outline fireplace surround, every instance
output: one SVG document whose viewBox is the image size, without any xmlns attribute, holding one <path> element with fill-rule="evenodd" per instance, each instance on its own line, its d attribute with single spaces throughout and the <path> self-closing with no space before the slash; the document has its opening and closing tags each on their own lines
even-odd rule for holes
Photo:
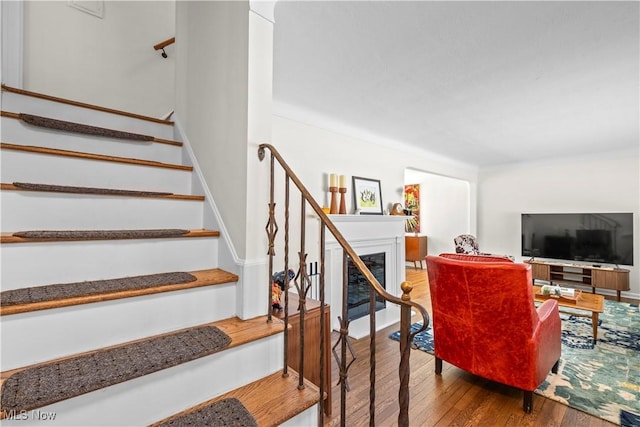
<svg viewBox="0 0 640 427">
<path fill-rule="evenodd" d="M 388 293 L 398 297 L 402 295 L 400 285 L 405 279 L 405 242 L 404 217 L 400 216 L 380 215 L 329 215 L 331 220 L 360 257 L 364 259 L 374 255 L 384 262 L 383 281 L 374 273 L 379 282 L 385 286 Z M 329 232 L 325 241 L 326 299 L 331 306 L 331 325 L 334 330 L 339 330 L 341 326 L 337 316 L 342 316 L 342 302 L 343 252 L 341 247 Z M 354 316 L 348 315 L 351 320 L 349 327 L 349 336 L 358 339 L 369 335 L 368 293 L 367 291 L 366 303 L 362 304 L 364 312 L 360 311 Z M 383 305 L 377 302 L 376 321 L 376 331 L 399 321 L 399 306 L 388 301 Z"/>
</svg>

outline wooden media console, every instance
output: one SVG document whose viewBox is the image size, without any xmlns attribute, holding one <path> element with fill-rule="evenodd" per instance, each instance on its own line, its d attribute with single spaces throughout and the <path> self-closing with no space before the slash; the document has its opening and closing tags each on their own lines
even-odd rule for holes
<svg viewBox="0 0 640 427">
<path fill-rule="evenodd" d="M 629 276 L 629 270 L 625 269 L 609 267 L 602 267 L 565 263 L 559 263 L 533 260 L 524 262 L 531 264 L 533 281 L 538 280 L 543 280 L 552 283 L 587 286 L 592 288 L 592 293 L 596 293 L 596 288 L 615 290 L 617 294 L 617 300 L 620 301 L 621 291 L 626 291 L 630 290 Z"/>
</svg>

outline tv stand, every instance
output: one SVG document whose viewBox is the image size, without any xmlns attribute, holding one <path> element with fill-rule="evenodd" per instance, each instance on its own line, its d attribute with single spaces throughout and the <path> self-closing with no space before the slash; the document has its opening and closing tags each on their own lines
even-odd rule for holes
<svg viewBox="0 0 640 427">
<path fill-rule="evenodd" d="M 525 262 L 532 266 L 532 273 L 533 281 L 540 280 L 562 284 L 588 286 L 592 288 L 592 293 L 596 293 L 596 288 L 608 289 L 615 290 L 617 294 L 617 300 L 620 301 L 621 291 L 630 291 L 629 276 L 629 270 L 619 268 L 576 264 L 556 262 L 537 261 L 529 260 Z"/>
</svg>

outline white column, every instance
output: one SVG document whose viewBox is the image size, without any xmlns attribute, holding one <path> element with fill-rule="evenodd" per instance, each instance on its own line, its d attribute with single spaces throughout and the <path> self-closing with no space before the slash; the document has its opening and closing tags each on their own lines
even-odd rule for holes
<svg viewBox="0 0 640 427">
<path fill-rule="evenodd" d="M 246 259 L 242 269 L 242 278 L 238 301 L 238 314 L 245 319 L 266 313 L 269 292 L 268 261 L 266 254 L 268 243 L 265 227 L 268 216 L 268 187 L 269 167 L 268 152 L 265 161 L 260 162 L 258 158 L 258 146 L 262 143 L 271 143 L 272 126 L 273 38 L 273 7 L 275 2 L 251 1 L 249 15 L 248 69 L 247 174 L 246 242 Z"/>
</svg>

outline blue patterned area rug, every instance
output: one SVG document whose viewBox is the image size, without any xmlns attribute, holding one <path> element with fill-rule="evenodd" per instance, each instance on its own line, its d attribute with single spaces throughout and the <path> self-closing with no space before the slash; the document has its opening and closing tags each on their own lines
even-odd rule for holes
<svg viewBox="0 0 640 427">
<path fill-rule="evenodd" d="M 534 392 L 574 408 L 625 427 L 640 427 L 640 312 L 637 305 L 616 302 L 605 300 L 605 312 L 600 314 L 597 345 L 593 343 L 591 320 L 562 313 L 562 354 L 558 374 L 550 374 L 540 387 Z M 414 337 L 414 343 L 418 349 L 433 354 L 434 344 L 431 327 Z M 388 337 L 399 340 L 399 330 Z M 421 324 L 412 324 L 412 330 L 417 330 Z"/>
</svg>

